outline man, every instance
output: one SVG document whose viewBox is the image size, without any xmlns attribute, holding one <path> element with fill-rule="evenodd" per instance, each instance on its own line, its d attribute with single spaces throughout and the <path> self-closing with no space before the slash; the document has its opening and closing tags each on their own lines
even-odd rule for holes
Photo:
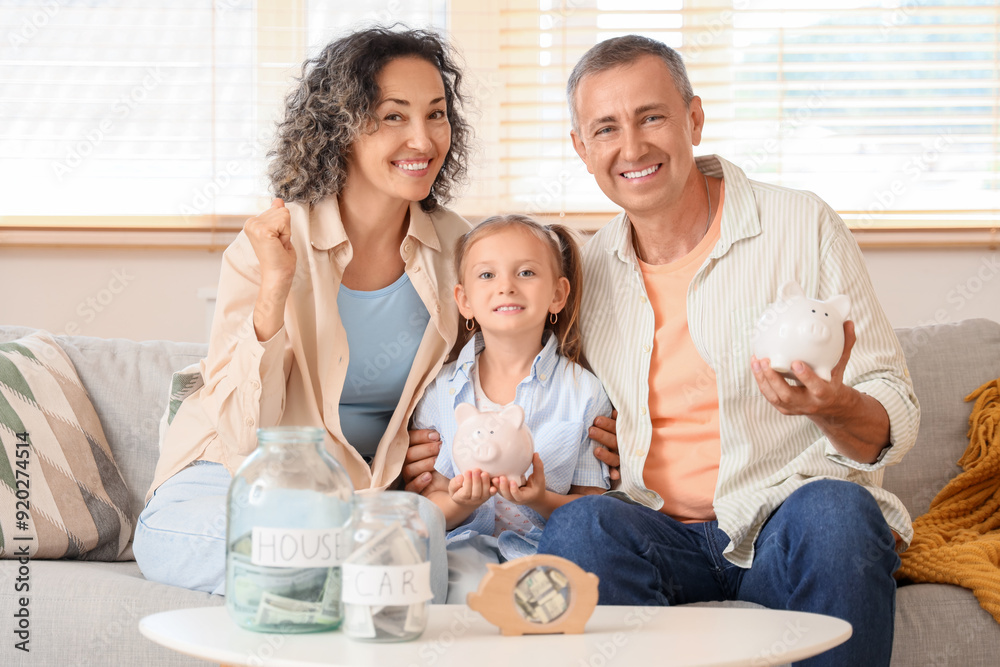
<svg viewBox="0 0 1000 667">
<path fill-rule="evenodd" d="M 597 455 L 621 470 L 618 490 L 580 499 L 555 511 L 544 530 L 539 552 L 564 556 L 599 576 L 602 604 L 676 604 L 713 600 L 745 600 L 773 608 L 826 613 L 852 622 L 853 638 L 807 664 L 888 666 L 892 647 L 897 549 L 913 536 L 909 516 L 897 498 L 880 488 L 884 466 L 898 462 L 915 441 L 919 412 L 900 347 L 876 299 L 860 251 L 840 217 L 815 195 L 750 181 L 738 167 L 716 156 L 694 159 L 693 150 L 701 141 L 705 116 L 677 52 L 658 42 L 635 35 L 598 43 L 576 65 L 567 87 L 573 122 L 572 143 L 605 194 L 624 210 L 589 241 L 584 250 L 583 327 L 585 354 L 619 412 L 616 424 L 599 436 L 611 446 Z M 797 361 L 792 367 L 799 384 L 792 384 L 751 353 L 751 336 L 757 319 L 785 281 L 797 281 L 810 297 L 822 299 L 841 293 L 851 297 L 853 322 L 845 323 L 845 351 L 828 382 Z"/>
</svg>

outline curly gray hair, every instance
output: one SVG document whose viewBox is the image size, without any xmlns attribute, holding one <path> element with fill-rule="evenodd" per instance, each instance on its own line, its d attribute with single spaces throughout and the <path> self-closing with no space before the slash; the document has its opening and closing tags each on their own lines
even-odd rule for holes
<svg viewBox="0 0 1000 667">
<path fill-rule="evenodd" d="M 275 196 L 291 201 L 315 202 L 330 194 L 339 194 L 345 186 L 347 159 L 354 141 L 365 131 L 378 126 L 379 119 L 372 113 L 381 95 L 376 78 L 388 62 L 401 57 L 417 57 L 432 63 L 441 74 L 445 90 L 446 111 L 451 127 L 451 147 L 427 197 L 421 201 L 422 210 L 429 212 L 450 198 L 452 188 L 465 179 L 473 129 L 458 111 L 465 99 L 461 92 L 462 74 L 447 43 L 435 33 L 424 30 L 396 30 L 397 26 L 374 26 L 331 42 L 316 57 L 306 61 L 297 87 L 285 98 L 285 118 L 278 124 L 274 144 L 267 157 L 272 158 L 268 173 Z"/>
</svg>

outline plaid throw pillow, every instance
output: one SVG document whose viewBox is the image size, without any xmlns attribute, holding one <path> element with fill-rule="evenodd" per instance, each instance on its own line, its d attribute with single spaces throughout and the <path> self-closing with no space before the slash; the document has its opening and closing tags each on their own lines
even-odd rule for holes
<svg viewBox="0 0 1000 667">
<path fill-rule="evenodd" d="M 116 464 L 95 411 L 70 359 L 50 335 L 40 332 L 15 341 L 0 344 L 0 558 L 15 558 L 27 554 L 34 558 L 75 558 L 89 560 L 114 561 L 126 549 L 133 527 L 128 516 L 129 499 L 126 484 Z"/>
</svg>

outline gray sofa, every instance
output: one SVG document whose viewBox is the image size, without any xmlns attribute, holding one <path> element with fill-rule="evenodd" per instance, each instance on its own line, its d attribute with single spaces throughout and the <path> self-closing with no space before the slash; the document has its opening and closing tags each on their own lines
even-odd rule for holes
<svg viewBox="0 0 1000 667">
<path fill-rule="evenodd" d="M 157 646 L 139 634 L 137 627 L 142 616 L 169 609 L 222 604 L 223 598 L 146 581 L 133 561 L 119 562 L 33 561 L 30 566 L 31 654 L 13 650 L 12 617 L 17 602 L 14 590 L 17 562 L 0 561 L 0 637 L 0 665 L 194 665 L 205 664 Z M 884 485 L 900 497 L 914 517 L 926 511 L 934 495 L 960 470 L 955 463 L 966 448 L 966 429 L 971 406 L 961 399 L 983 383 L 1000 376 L 1000 324 L 987 320 L 968 320 L 959 324 L 898 330 L 923 413 L 918 443 L 904 461 L 886 472 Z M 132 516 L 137 518 L 157 460 L 157 435 L 171 373 L 203 357 L 206 345 L 157 341 L 140 343 L 84 337 L 58 337 L 88 390 L 131 493 Z M 970 591 L 954 586 L 923 584 L 899 587 L 893 665 L 911 667 L 921 665 L 975 667 L 999 664 L 1000 626 L 979 605 Z M 0 343 L 29 334 L 31 329 L 0 325 Z"/>
</svg>

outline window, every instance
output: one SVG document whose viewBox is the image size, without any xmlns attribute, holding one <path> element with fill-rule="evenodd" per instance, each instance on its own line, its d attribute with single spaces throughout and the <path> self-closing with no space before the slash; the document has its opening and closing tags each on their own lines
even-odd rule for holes
<svg viewBox="0 0 1000 667">
<path fill-rule="evenodd" d="M 254 15 L 251 3 L 230 2 L 219 7 L 203 0 L 151 0 L 147 2 L 6 2 L 0 10 L 0 50 L 0 180 L 4 189 L 4 215 L 70 217 L 110 220 L 117 216 L 169 216 L 184 219 L 217 212 L 243 212 L 257 189 L 257 168 L 262 151 L 254 123 L 255 73 Z"/>
<path fill-rule="evenodd" d="M 1000 214 L 1000 4 L 994 0 L 819 0 L 807 4 L 792 0 L 523 0 L 507 2 L 501 10 L 500 62 L 506 85 L 499 142 L 504 189 L 500 199 L 509 205 L 569 213 L 610 210 L 608 203 L 579 163 L 568 140 L 569 122 L 563 88 L 573 65 L 590 46 L 608 37 L 631 33 L 646 34 L 681 51 L 696 93 L 702 97 L 707 117 L 704 139 L 696 154 L 717 153 L 738 164 L 754 179 L 817 192 L 856 226 L 997 225 Z"/>
<path fill-rule="evenodd" d="M 162 242 L 157 230 L 209 230 L 209 235 L 172 236 L 168 243 L 217 245 L 226 243 L 248 214 L 267 207 L 266 155 L 285 97 L 304 58 L 355 24 L 402 21 L 414 26 L 447 24 L 446 0 L 360 1 L 349 6 L 311 0 L 0 0 L 0 198 L 0 241 L 9 241 L 11 230 L 60 230 L 62 242 L 84 229 L 153 231 L 152 242 Z M 32 233 L 14 239 L 29 244 L 42 237 Z M 116 243 L 122 236 L 105 235 L 100 243 Z"/>
<path fill-rule="evenodd" d="M 805 5 L 794 0 L 507 0 L 496 3 L 462 0 L 323 2 L 319 0 L 0 0 L 0 232 L 6 226 L 231 228 L 268 202 L 264 158 L 284 96 L 303 59 L 352 26 L 374 21 L 434 27 L 447 33 L 465 58 L 467 89 L 477 101 L 472 119 L 481 145 L 466 193 L 453 205 L 471 218 L 503 211 L 562 214 L 597 225 L 613 210 L 571 148 L 564 86 L 572 66 L 591 45 L 612 36 L 638 31 L 680 49 L 707 114 L 706 138 L 696 153 L 718 153 L 744 168 L 753 179 L 816 191 L 857 227 L 998 226 L 1000 203 L 1000 0 L 819 0 Z"/>
</svg>

